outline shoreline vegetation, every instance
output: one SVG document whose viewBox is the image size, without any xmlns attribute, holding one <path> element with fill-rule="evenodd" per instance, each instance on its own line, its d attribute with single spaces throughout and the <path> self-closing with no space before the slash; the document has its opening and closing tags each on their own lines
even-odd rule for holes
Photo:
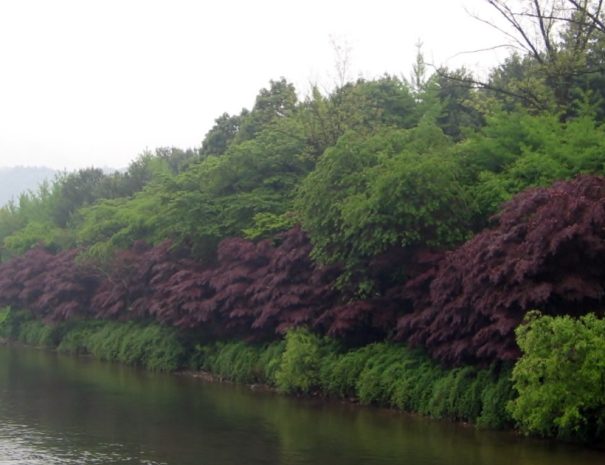
<svg viewBox="0 0 605 465">
<path fill-rule="evenodd" d="M 390 408 L 437 418 L 472 423 L 483 428 L 496 429 L 511 428 L 512 420 L 505 407 L 512 394 L 509 368 L 498 369 L 494 367 L 481 369 L 468 366 L 452 370 L 443 369 L 421 352 L 410 350 L 399 344 L 375 343 L 357 348 L 345 348 L 332 339 L 318 336 L 304 329 L 290 330 L 283 340 L 262 344 L 251 344 L 240 341 L 220 341 L 202 345 L 178 336 L 175 331 L 152 323 L 145 325 L 129 322 L 83 321 L 50 326 L 29 318 L 26 313 L 4 309 L 0 332 L 6 341 L 15 341 L 30 346 L 53 349 L 60 353 L 92 356 L 101 360 L 121 363 L 156 371 L 201 373 L 205 380 L 226 381 L 239 384 L 264 386 L 281 394 L 321 397 Z"/>
<path fill-rule="evenodd" d="M 398 343 L 378 342 L 358 347 L 345 347 L 335 339 L 315 334 L 303 328 L 288 331 L 283 340 L 261 343 L 251 343 L 235 340 L 200 343 L 199 333 L 186 334 L 158 324 L 91 320 L 73 321 L 49 325 L 32 318 L 31 312 L 0 309 L 0 344 L 20 343 L 27 346 L 55 350 L 60 353 L 91 357 L 150 370 L 197 377 L 209 382 L 227 382 L 288 395 L 338 400 L 473 425 L 481 429 L 506 430 L 569 442 L 581 442 L 600 449 L 605 447 L 602 437 L 602 394 L 599 390 L 604 362 L 601 356 L 605 342 L 605 322 L 590 314 L 580 319 L 542 316 L 537 312 L 531 312 L 527 322 L 518 330 L 519 343 L 524 353 L 517 363 L 493 364 L 489 367 L 465 366 L 445 369 L 420 350 L 411 350 Z"/>
<path fill-rule="evenodd" d="M 347 82 L 326 92 L 314 86 L 304 97 L 283 77 L 260 90 L 251 109 L 218 117 L 198 148 L 161 148 L 141 154 L 124 172 L 107 173 L 93 167 L 64 174 L 0 209 L 0 309 L 1 336 L 158 370 L 202 369 L 239 382 L 266 382 L 287 393 L 327 395 L 491 427 L 513 427 L 525 434 L 593 444 L 605 444 L 605 51 L 605 29 L 601 2 L 530 2 L 521 13 L 507 0 L 490 1 L 505 24 L 513 24 L 525 49 L 511 54 L 480 83 L 469 70 L 440 68 L 430 73 L 420 49 L 411 79 L 387 75 Z"/>
</svg>

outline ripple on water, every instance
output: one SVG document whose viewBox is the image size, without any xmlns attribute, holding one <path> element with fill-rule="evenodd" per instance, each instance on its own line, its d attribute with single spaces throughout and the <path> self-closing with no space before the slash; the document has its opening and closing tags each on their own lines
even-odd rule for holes
<svg viewBox="0 0 605 465">
<path fill-rule="evenodd" d="M 120 450 L 123 446 L 116 444 L 98 444 L 94 450 L 71 450 L 65 447 L 65 438 L 36 431 L 24 425 L 4 422 L 6 423 L 0 425 L 0 465 L 66 465 L 99 464 L 128 465 L 132 464 L 143 465 L 166 465 L 162 462 L 144 460 L 139 457 L 132 457 Z"/>
</svg>

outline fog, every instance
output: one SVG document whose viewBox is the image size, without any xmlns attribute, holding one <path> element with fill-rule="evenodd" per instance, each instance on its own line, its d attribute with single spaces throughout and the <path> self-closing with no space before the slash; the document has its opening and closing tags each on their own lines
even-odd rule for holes
<svg viewBox="0 0 605 465">
<path fill-rule="evenodd" d="M 0 166 L 47 166 L 56 169 L 71 169 L 89 166 L 123 167 L 144 150 L 162 146 L 197 147 L 217 116 L 225 112 L 234 113 L 252 105 L 258 90 L 282 76 L 295 84 L 302 98 L 313 83 L 328 92 L 336 81 L 334 44 L 350 49 L 347 76 L 371 78 L 385 73 L 408 76 L 416 54 L 416 45 L 421 39 L 426 60 L 435 65 L 462 66 L 483 72 L 503 57 L 502 52 L 460 53 L 500 44 L 503 38 L 497 31 L 471 17 L 468 11 L 488 18 L 491 14 L 483 0 L 407 2 L 399 0 L 349 1 L 279 1 L 275 0 L 206 2 L 179 0 L 160 1 L 138 0 L 97 2 L 77 0 L 24 0 L 0 2 L 0 162 Z"/>
</svg>

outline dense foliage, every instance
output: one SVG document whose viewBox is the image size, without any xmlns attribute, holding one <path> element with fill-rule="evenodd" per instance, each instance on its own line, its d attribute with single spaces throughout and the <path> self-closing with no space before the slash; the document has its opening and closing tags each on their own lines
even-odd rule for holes
<svg viewBox="0 0 605 465">
<path fill-rule="evenodd" d="M 513 333 L 528 309 L 538 308 L 549 314 L 579 313 L 604 308 L 605 274 L 602 264 L 605 259 L 605 178 L 584 176 L 569 182 L 557 182 L 552 187 L 528 190 L 508 202 L 496 218 L 496 226 L 477 235 L 461 247 L 450 253 L 436 267 L 408 284 L 407 289 L 414 302 L 414 312 L 401 318 L 399 324 L 400 336 L 412 343 L 422 345 L 435 357 L 448 362 L 506 360 L 514 360 L 519 356 Z"/>
<path fill-rule="evenodd" d="M 188 349 L 175 330 L 155 324 L 139 324 L 131 322 L 126 323 L 85 320 L 49 325 L 32 318 L 31 312 L 19 311 L 5 308 L 0 311 L 0 337 L 5 337 L 38 347 L 54 347 L 60 352 L 78 354 L 90 354 L 102 360 L 113 361 L 160 371 L 172 371 L 184 365 L 188 354 Z"/>
<path fill-rule="evenodd" d="M 62 335 L 39 321 L 70 324 L 89 319 L 127 321 L 133 334 L 144 324 L 140 339 L 185 337 L 192 347 L 201 342 L 198 366 L 239 381 L 271 380 L 284 391 L 309 392 L 316 390 L 430 414 L 493 424 L 504 422 L 499 412 L 510 390 L 505 377 L 496 379 L 504 364 L 517 360 L 527 340 L 522 329 L 517 344 L 514 332 L 531 308 L 547 314 L 579 316 L 589 311 L 603 314 L 605 282 L 605 128 L 603 45 L 605 41 L 601 2 L 531 2 L 523 9 L 514 8 L 515 0 L 488 0 L 503 21 L 514 28 L 510 37 L 517 49 L 481 83 L 469 70 L 440 68 L 429 76 L 420 50 L 410 81 L 391 76 L 345 82 L 326 93 L 315 87 L 302 99 L 292 84 L 281 78 L 260 90 L 251 109 L 219 116 L 198 149 L 162 148 L 142 154 L 124 172 L 106 173 L 93 167 L 65 174 L 0 208 L 0 304 L 27 309 L 34 319 L 23 323 L 23 340 L 56 342 Z M 63 347 L 82 347 L 103 357 L 141 363 L 140 341 L 130 341 L 121 328 L 105 321 L 62 340 Z M 524 412 L 533 410 L 518 403 L 514 415 L 525 430 L 572 437 L 571 430 L 594 427 L 561 420 L 555 426 L 533 425 Z M 113 332 L 125 351 L 123 356 L 81 341 L 111 339 Z M 397 338 L 430 354 L 441 366 L 389 341 Z M 260 346 L 222 344 L 231 338 L 265 344 Z M 579 335 L 586 344 L 592 337 L 586 330 Z"/>
<path fill-rule="evenodd" d="M 513 371 L 513 381 L 519 396 L 510 403 L 510 412 L 525 432 L 568 439 L 579 439 L 585 441 L 603 441 L 605 435 L 605 321 L 590 314 L 575 320 L 569 316 L 557 317 L 543 316 L 533 313 L 526 322 L 517 329 L 518 341 L 523 354 Z"/>
<path fill-rule="evenodd" d="M 96 289 L 97 277 L 89 267 L 81 266 L 75 261 L 79 250 L 73 249 L 54 254 L 40 247 L 30 249 L 24 254 L 0 265 L 0 305 L 9 305 L 18 308 L 26 308 L 35 313 L 38 318 L 50 320 L 62 320 L 85 314 L 95 314 L 89 305 L 92 292 Z"/>
<path fill-rule="evenodd" d="M 509 369 L 498 371 L 494 369 L 483 370 L 467 367 L 449 371 L 442 369 L 420 352 L 385 343 L 376 343 L 353 350 L 344 350 L 332 339 L 319 337 L 303 329 L 288 331 L 285 342 L 258 347 L 238 342 L 223 343 L 212 346 L 199 346 L 195 356 L 196 366 L 207 369 L 228 379 L 247 382 L 266 382 L 284 392 L 323 395 L 336 398 L 357 399 L 362 403 L 394 407 L 405 411 L 422 413 L 434 417 L 476 422 L 480 427 L 501 428 L 510 424 L 511 420 L 505 406 L 513 395 Z"/>
<path fill-rule="evenodd" d="M 334 147 L 327 150 L 312 173 L 302 183 L 299 198 L 302 221 L 314 244 L 314 257 L 323 263 L 337 263 L 345 266 L 348 280 L 358 278 L 354 274 L 365 268 L 370 259 L 396 246 L 407 248 L 417 246 L 446 246 L 461 242 L 469 232 L 469 204 L 464 191 L 458 180 L 458 165 L 446 151 L 450 143 L 439 128 L 430 124 L 423 124 L 414 129 L 402 130 L 384 130 L 368 138 L 354 133 L 346 133 Z M 375 283 L 361 281 L 361 289 L 366 295 L 374 290 Z"/>
</svg>

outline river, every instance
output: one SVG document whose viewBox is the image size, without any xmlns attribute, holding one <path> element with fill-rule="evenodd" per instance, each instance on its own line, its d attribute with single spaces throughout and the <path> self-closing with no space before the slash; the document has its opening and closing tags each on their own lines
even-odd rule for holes
<svg viewBox="0 0 605 465">
<path fill-rule="evenodd" d="M 367 408 L 343 403 L 291 398 L 266 392 L 255 392 L 246 387 L 208 383 L 189 377 L 145 372 L 132 368 L 32 349 L 0 347 L 0 465 L 142 464 L 157 465 L 359 465 L 363 464 L 450 465 L 603 465 L 605 453 L 579 447 L 521 438 L 511 433 L 477 431 L 472 427 L 430 420 L 386 410 Z"/>
</svg>

